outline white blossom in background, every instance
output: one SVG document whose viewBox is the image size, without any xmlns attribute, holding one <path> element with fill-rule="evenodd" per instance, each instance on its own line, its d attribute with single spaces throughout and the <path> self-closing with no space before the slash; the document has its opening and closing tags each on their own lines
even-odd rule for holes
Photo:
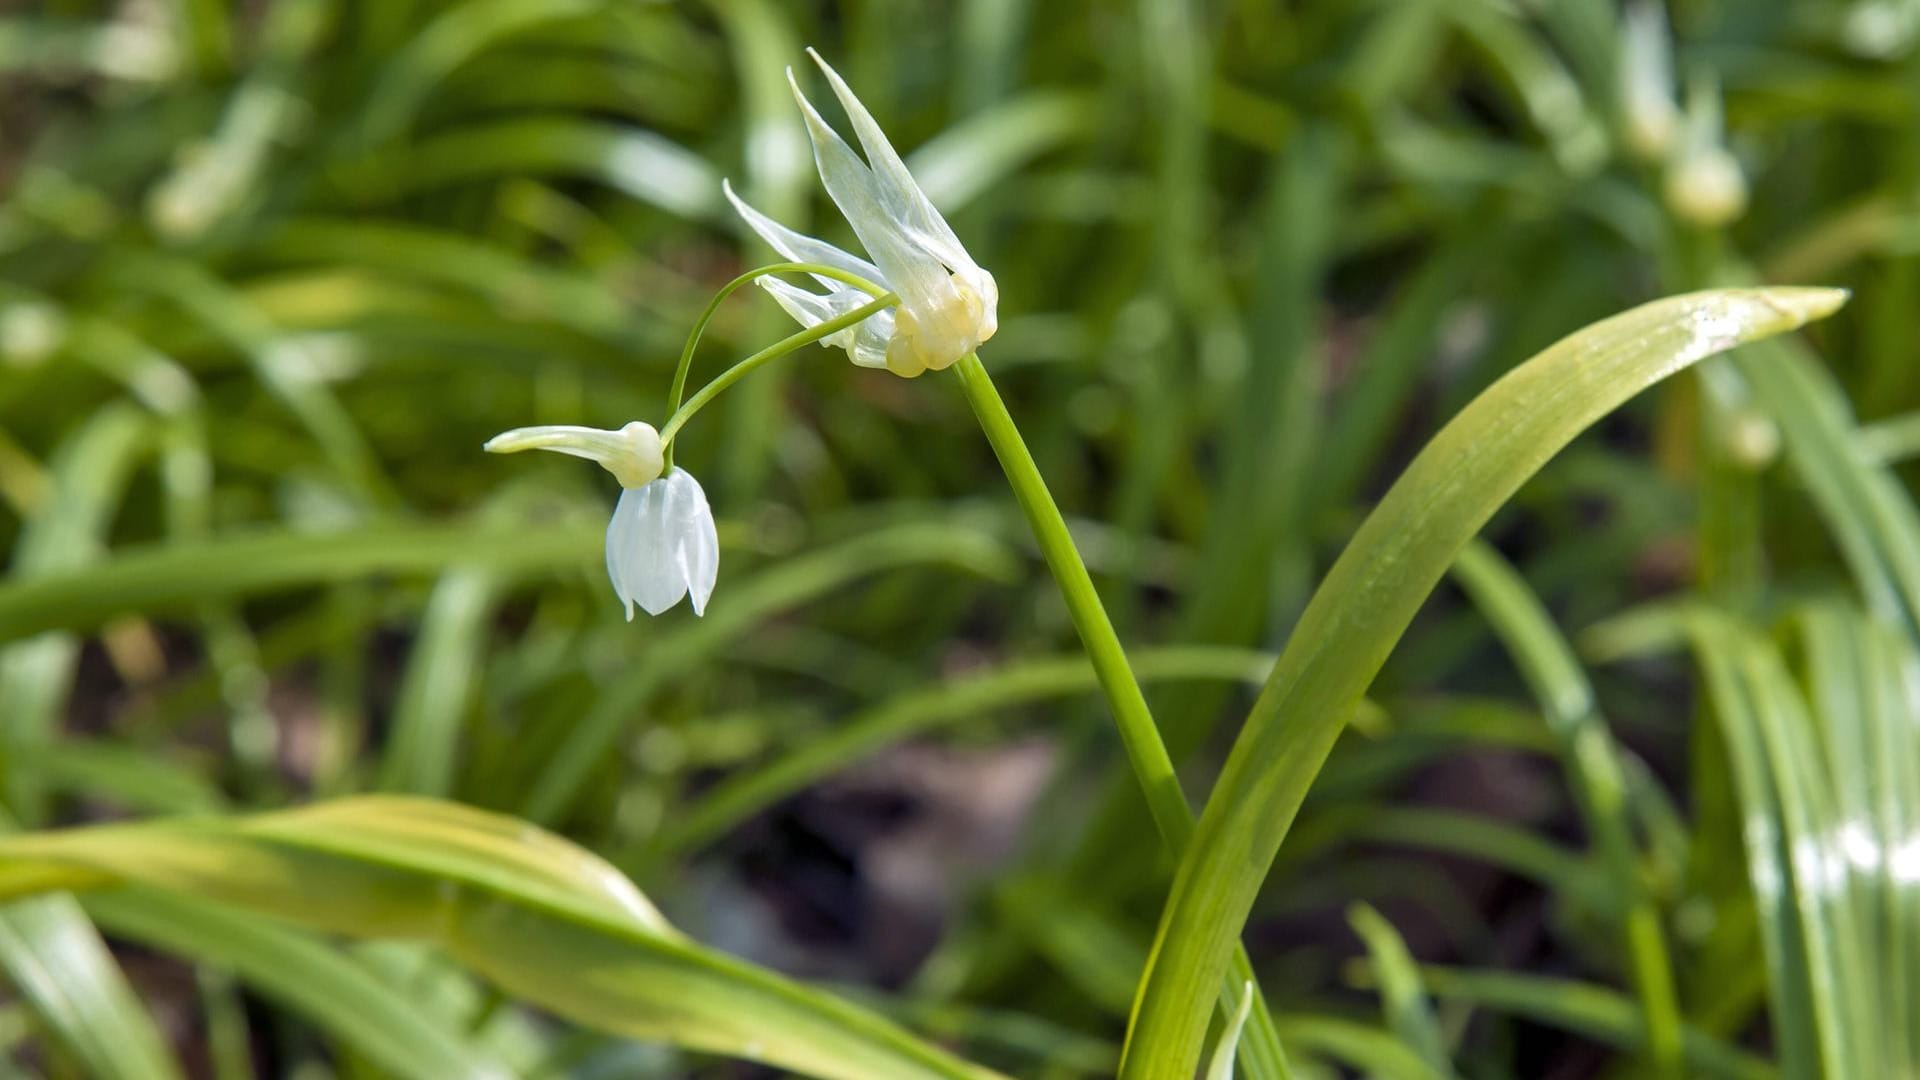
<svg viewBox="0 0 1920 1080">
<path fill-rule="evenodd" d="M 1743 215 L 1748 201 L 1747 181 L 1739 161 L 1723 143 L 1722 108 L 1718 87 L 1711 79 L 1704 77 L 1690 80 L 1683 134 L 1667 165 L 1663 194 L 1669 209 L 1681 220 L 1701 228 L 1718 228 L 1731 223 Z"/>
<path fill-rule="evenodd" d="M 20 300 L 0 305 L 0 363 L 21 368 L 34 367 L 52 357 L 65 344 L 69 328 L 66 318 L 56 306 L 37 300 Z"/>
<path fill-rule="evenodd" d="M 1673 146 L 1679 127 L 1679 111 L 1676 105 L 1671 36 L 1663 5 L 1656 0 L 1634 0 L 1624 9 L 1620 69 L 1620 87 L 1624 137 L 1629 149 L 1643 161 L 1661 162 Z"/>
<path fill-rule="evenodd" d="M 1721 100 L 1717 85 L 1708 72 L 1690 76 L 1685 110 L 1676 105 L 1672 33 L 1662 0 L 1631 0 L 1624 9 L 1620 65 L 1622 137 L 1629 150 L 1644 161 L 1663 165 L 1662 195 L 1669 211 L 1679 220 L 1701 228 L 1718 228 L 1736 220 L 1745 212 L 1748 196 L 1747 181 L 1739 161 L 1723 143 Z"/>
<path fill-rule="evenodd" d="M 1920 0 L 1859 0 L 1848 9 L 1841 25 L 1841 40 L 1848 50 L 1858 56 L 1877 61 L 1897 60 L 1909 52 L 1920 33 Z"/>
<path fill-rule="evenodd" d="M 696 615 L 703 614 L 717 579 L 718 545 L 714 520 L 702 488 L 690 473 L 676 467 L 662 475 L 664 453 L 660 436 L 653 426 L 636 420 L 617 430 L 558 425 L 516 429 L 491 438 L 483 448 L 495 454 L 537 449 L 558 452 L 595 461 L 615 476 L 623 490 L 608 526 L 605 551 L 608 576 L 631 621 L 635 603 L 651 615 L 660 615 L 687 596 Z"/>
<path fill-rule="evenodd" d="M 806 122 L 822 182 L 872 261 L 783 226 L 745 203 L 725 184 L 722 189 L 749 226 L 787 259 L 832 266 L 882 286 L 900 297 L 898 306 L 829 337 L 825 343 L 845 349 L 856 365 L 887 369 L 906 378 L 946 368 L 990 338 L 997 329 L 998 290 L 992 275 L 972 260 L 948 224 L 918 186 L 874 119 L 833 69 L 810 49 L 850 120 L 866 157 L 864 162 L 818 113 L 788 70 L 789 81 Z M 819 294 L 768 275 L 757 280 L 793 318 L 809 328 L 868 304 L 873 298 L 851 284 L 816 276 L 826 291 Z"/>
</svg>

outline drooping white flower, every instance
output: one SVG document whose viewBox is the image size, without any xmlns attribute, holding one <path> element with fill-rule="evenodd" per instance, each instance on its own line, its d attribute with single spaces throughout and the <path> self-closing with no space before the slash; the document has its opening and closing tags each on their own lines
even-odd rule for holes
<svg viewBox="0 0 1920 1080">
<path fill-rule="evenodd" d="M 617 594 L 626 602 L 629 622 L 635 602 L 651 615 L 659 615 L 687 596 L 696 615 L 702 615 L 717 579 L 718 545 L 714 520 L 702 488 L 690 473 L 677 467 L 645 485 L 623 490 L 608 528 L 607 569 Z"/>
<path fill-rule="evenodd" d="M 717 577 L 718 555 L 717 531 L 704 492 L 692 475 L 677 467 L 662 474 L 664 455 L 660 434 L 650 425 L 636 420 L 615 431 L 573 426 L 544 426 L 516 429 L 494 437 L 483 446 L 487 452 L 510 453 L 533 449 L 549 450 L 593 460 L 611 472 L 624 488 L 607 529 L 605 551 L 608 576 L 631 622 L 635 603 L 652 615 L 660 615 L 687 596 L 696 615 L 703 614 Z"/>
<path fill-rule="evenodd" d="M 822 182 L 871 258 L 871 262 L 784 226 L 748 206 L 725 184 L 724 193 L 755 232 L 788 259 L 834 266 L 885 287 L 901 298 L 896 310 L 881 313 L 827 339 L 828 344 L 846 349 L 856 365 L 885 368 L 905 377 L 946 368 L 990 338 L 997 329 L 997 287 L 991 274 L 972 260 L 948 224 L 918 186 L 874 119 L 834 70 L 809 49 L 849 117 L 867 159 L 863 161 L 810 104 L 789 69 L 788 78 L 807 125 Z M 863 306 L 873 299 L 862 291 L 835 279 L 815 277 L 828 291 L 818 294 L 770 276 L 758 281 L 798 322 L 810 327 Z"/>
</svg>

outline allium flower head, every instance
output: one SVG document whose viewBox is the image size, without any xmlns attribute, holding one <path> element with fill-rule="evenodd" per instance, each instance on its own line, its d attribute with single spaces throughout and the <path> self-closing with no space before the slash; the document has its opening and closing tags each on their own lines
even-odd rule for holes
<svg viewBox="0 0 1920 1080">
<path fill-rule="evenodd" d="M 690 473 L 676 467 L 662 475 L 664 455 L 660 434 L 652 426 L 636 420 L 615 431 L 573 426 L 545 426 L 516 429 L 494 437 L 483 448 L 491 453 L 512 453 L 535 448 L 594 460 L 614 475 L 623 488 L 606 533 L 606 572 L 631 621 L 635 603 L 652 615 L 660 615 L 687 596 L 696 615 L 703 614 L 717 578 L 718 556 L 717 531 L 703 490 Z"/>
<path fill-rule="evenodd" d="M 789 81 L 806 121 L 822 183 L 870 256 L 871 261 L 785 227 L 745 203 L 725 184 L 725 194 L 753 230 L 788 259 L 832 266 L 886 287 L 900 298 L 899 306 L 828 338 L 826 343 L 846 349 L 856 365 L 885 368 L 905 377 L 946 368 L 990 338 L 997 329 L 998 290 L 992 276 L 971 259 L 948 224 L 918 186 L 874 119 L 834 70 L 810 50 L 848 116 L 866 157 L 864 161 L 818 113 L 788 70 Z M 796 320 L 809 327 L 854 310 L 872 300 L 863 291 L 838 280 L 816 277 L 827 291 L 818 294 L 770 276 L 758 281 Z"/>
</svg>

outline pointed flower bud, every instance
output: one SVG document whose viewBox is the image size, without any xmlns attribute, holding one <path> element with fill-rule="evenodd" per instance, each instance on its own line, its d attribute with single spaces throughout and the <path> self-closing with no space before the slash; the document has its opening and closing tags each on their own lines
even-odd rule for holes
<svg viewBox="0 0 1920 1080">
<path fill-rule="evenodd" d="M 660 476 L 664 459 L 662 442 L 656 428 L 643 422 L 633 421 L 616 431 L 568 425 L 551 425 L 515 429 L 493 437 L 482 448 L 488 453 L 513 453 L 534 449 L 548 450 L 595 461 L 614 475 L 624 488 L 636 488 Z"/>
<path fill-rule="evenodd" d="M 605 549 L 608 576 L 631 621 L 635 603 L 652 615 L 661 614 L 688 596 L 696 616 L 703 613 L 717 578 L 718 556 L 717 531 L 704 492 L 692 475 L 677 467 L 662 475 L 664 454 L 661 437 L 653 426 L 636 420 L 615 431 L 566 425 L 531 427 L 508 431 L 489 440 L 483 448 L 492 453 L 511 453 L 538 448 L 593 460 L 612 473 L 624 488 L 607 529 Z"/>
<path fill-rule="evenodd" d="M 997 329 L 998 290 L 992 275 L 974 262 L 942 216 L 918 186 L 872 116 L 833 69 L 809 49 L 848 116 L 866 157 L 864 161 L 817 112 L 788 70 L 789 81 L 806 122 L 823 184 L 870 256 L 871 261 L 785 227 L 750 207 L 725 185 L 725 194 L 752 229 L 788 259 L 830 265 L 880 284 L 901 298 L 896 310 L 878 314 L 826 340 L 846 350 L 856 365 L 885 368 L 905 377 L 946 368 L 990 338 Z M 816 278 L 827 291 L 822 295 L 770 277 L 759 281 L 783 308 L 808 327 L 854 310 L 872 300 L 863 291 L 834 279 Z"/>
</svg>

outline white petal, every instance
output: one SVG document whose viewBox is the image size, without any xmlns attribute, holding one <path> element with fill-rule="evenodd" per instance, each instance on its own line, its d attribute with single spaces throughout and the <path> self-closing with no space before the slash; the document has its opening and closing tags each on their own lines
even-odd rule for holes
<svg viewBox="0 0 1920 1080">
<path fill-rule="evenodd" d="M 876 180 L 875 192 L 891 214 L 919 236 L 920 242 L 955 272 L 972 272 L 978 269 L 947 222 L 917 184 L 875 120 L 835 70 L 815 50 L 808 48 L 808 53 L 825 75 L 853 125 Z"/>
<path fill-rule="evenodd" d="M 671 503 L 667 478 L 663 477 L 630 492 L 637 504 L 632 527 L 618 556 L 621 560 L 621 578 L 629 597 L 651 615 L 659 615 L 677 603 L 686 594 L 686 581 L 673 549 L 675 531 L 670 515 Z"/>
<path fill-rule="evenodd" d="M 668 486 L 668 498 L 675 556 L 683 579 L 688 588 L 691 605 L 696 615 L 702 615 L 716 583 L 719 555 L 715 522 L 702 488 L 689 472 L 676 468 L 663 479 Z"/>
<path fill-rule="evenodd" d="M 848 314 L 871 302 L 871 298 L 858 289 L 843 287 L 824 295 L 810 292 L 780 278 L 767 276 L 757 279 L 757 283 L 803 326 L 812 327 L 833 318 Z M 893 335 L 894 315 L 890 308 L 871 316 L 857 324 L 823 339 L 825 344 L 847 350 L 855 365 L 884 368 L 887 341 Z"/>
<path fill-rule="evenodd" d="M 633 619 L 633 601 L 624 582 L 623 565 L 626 560 L 625 553 L 631 549 L 630 537 L 640 504 L 636 489 L 623 489 L 609 523 L 606 538 L 606 557 L 607 571 L 617 597 L 624 603 L 627 622 Z"/>
<path fill-rule="evenodd" d="M 678 468 L 642 487 L 623 492 L 608 531 L 607 566 L 616 591 L 628 605 L 629 620 L 635 602 L 652 616 L 665 612 L 690 593 L 695 614 L 702 614 L 716 583 L 719 557 L 717 531 L 704 492 L 692 475 Z"/>
<path fill-rule="evenodd" d="M 761 213 L 736 195 L 728 181 L 723 180 L 723 193 L 747 224 L 777 252 L 789 260 L 828 265 L 885 286 L 884 276 L 877 266 L 830 243 L 798 232 Z M 816 278 L 824 284 L 846 288 L 846 284 L 830 278 Z"/>
<path fill-rule="evenodd" d="M 902 305 L 925 317 L 956 304 L 960 297 L 943 262 L 925 245 L 925 232 L 917 228 L 910 212 L 890 206 L 877 177 L 817 112 L 802 92 L 789 69 L 789 83 L 805 119 L 824 186 L 884 275 L 885 282 L 901 297 Z"/>
<path fill-rule="evenodd" d="M 803 327 L 810 328 L 859 308 L 859 302 L 850 297 L 851 303 L 837 302 L 834 293 L 821 294 L 808 291 L 784 279 L 768 275 L 756 279 L 755 283 L 774 298 L 779 305 Z M 848 330 L 843 330 L 823 340 L 827 343 L 846 347 L 840 339 L 848 337 Z"/>
</svg>

